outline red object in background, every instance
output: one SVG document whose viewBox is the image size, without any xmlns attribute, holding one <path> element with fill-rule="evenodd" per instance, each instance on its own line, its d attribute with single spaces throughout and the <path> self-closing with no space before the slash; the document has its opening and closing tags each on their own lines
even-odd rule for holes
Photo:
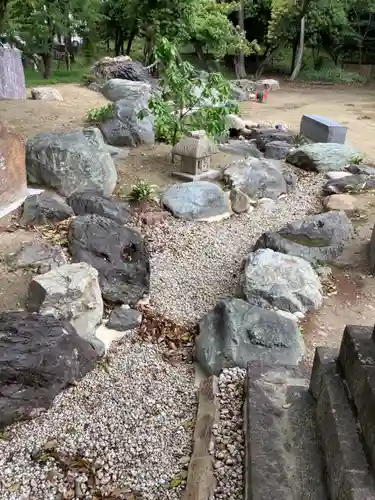
<svg viewBox="0 0 375 500">
<path fill-rule="evenodd" d="M 264 89 L 256 91 L 256 100 L 259 102 L 266 102 L 268 97 L 268 86 L 265 85 Z"/>
</svg>

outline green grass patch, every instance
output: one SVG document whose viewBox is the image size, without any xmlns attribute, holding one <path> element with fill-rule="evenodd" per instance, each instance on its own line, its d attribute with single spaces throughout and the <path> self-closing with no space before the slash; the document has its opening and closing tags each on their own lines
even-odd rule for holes
<svg viewBox="0 0 375 500">
<path fill-rule="evenodd" d="M 337 68 L 322 68 L 321 70 L 307 69 L 302 70 L 297 80 L 312 82 L 321 82 L 332 83 L 347 84 L 364 83 L 367 81 L 365 77 L 357 73 L 353 72 L 348 72 L 336 67 Z"/>
<path fill-rule="evenodd" d="M 52 85 L 62 83 L 81 83 L 83 75 L 90 73 L 90 70 L 93 64 L 87 63 L 87 64 L 76 62 L 71 66 L 71 71 L 67 71 L 66 68 L 61 65 L 60 69 L 57 69 L 57 62 L 54 66 L 52 73 L 52 77 L 49 79 L 44 79 L 42 74 L 40 72 L 30 68 L 25 69 L 25 79 L 27 87 L 32 87 L 40 85 Z"/>
</svg>

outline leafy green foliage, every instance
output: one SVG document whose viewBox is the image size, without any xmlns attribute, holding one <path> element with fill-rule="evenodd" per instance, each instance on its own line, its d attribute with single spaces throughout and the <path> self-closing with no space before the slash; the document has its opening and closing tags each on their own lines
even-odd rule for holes
<svg viewBox="0 0 375 500">
<path fill-rule="evenodd" d="M 349 164 L 359 165 L 363 163 L 364 159 L 363 155 L 359 153 L 360 154 L 353 154 L 349 159 Z"/>
<path fill-rule="evenodd" d="M 112 118 L 114 114 L 115 108 L 113 103 L 110 103 L 99 108 L 95 108 L 88 111 L 86 118 L 86 121 L 91 124 L 100 123 L 108 119 Z"/>
<path fill-rule="evenodd" d="M 128 195 L 128 199 L 132 201 L 152 201 L 153 195 L 157 186 L 148 183 L 147 181 L 139 180 L 136 184 L 132 185 L 131 193 Z"/>
<path fill-rule="evenodd" d="M 366 78 L 359 74 L 354 72 L 349 72 L 345 71 L 340 68 L 323 68 L 320 70 L 306 70 L 302 71 L 299 77 L 301 80 L 308 81 L 325 82 L 347 84 L 362 83 L 366 83 Z"/>
<path fill-rule="evenodd" d="M 162 39 L 155 52 L 156 59 L 163 69 L 161 81 L 163 92 L 155 95 L 150 99 L 149 110 L 140 111 L 140 117 L 145 116 L 150 110 L 155 118 L 156 124 L 156 135 L 158 139 L 173 145 L 190 130 L 204 129 L 211 137 L 224 136 L 227 132 L 226 116 L 230 113 L 238 113 L 237 105 L 227 104 L 230 98 L 231 90 L 229 83 L 218 73 L 210 73 L 207 79 L 201 78 L 192 65 L 185 61 L 181 62 L 176 46 L 166 39 Z"/>
</svg>

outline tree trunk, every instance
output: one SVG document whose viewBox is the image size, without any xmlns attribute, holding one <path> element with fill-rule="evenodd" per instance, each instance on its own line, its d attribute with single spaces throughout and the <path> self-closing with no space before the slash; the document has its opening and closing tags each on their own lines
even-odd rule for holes
<svg viewBox="0 0 375 500">
<path fill-rule="evenodd" d="M 129 56 L 131 51 L 132 45 L 137 32 L 135 31 L 137 30 L 132 30 L 132 31 L 128 40 L 126 50 L 126 55 Z"/>
<path fill-rule="evenodd" d="M 246 78 L 245 57 L 244 51 L 240 51 L 238 58 L 237 73 L 238 73 L 237 78 L 241 79 Z M 239 24 L 239 28 L 242 34 L 245 30 L 244 25 L 244 0 L 240 0 L 239 12 L 238 17 Z"/>
<path fill-rule="evenodd" d="M 290 78 L 290 80 L 295 80 L 298 76 L 302 66 L 303 58 L 304 45 L 305 25 L 305 17 L 304 15 L 301 19 L 300 30 L 300 37 L 299 46 L 296 64 L 292 74 Z"/>
<path fill-rule="evenodd" d="M 298 46 L 299 35 L 298 30 L 293 41 L 292 52 L 292 59 L 290 71 L 290 74 L 292 74 L 295 67 L 296 61 L 297 52 Z"/>
<path fill-rule="evenodd" d="M 5 17 L 8 0 L 0 0 L 0 34 L 2 34 L 2 30 Z"/>
<path fill-rule="evenodd" d="M 46 79 L 51 79 L 52 75 L 52 62 L 53 64 L 52 52 L 50 51 L 51 52 L 42 54 L 42 56 L 44 67 L 43 78 Z"/>
</svg>

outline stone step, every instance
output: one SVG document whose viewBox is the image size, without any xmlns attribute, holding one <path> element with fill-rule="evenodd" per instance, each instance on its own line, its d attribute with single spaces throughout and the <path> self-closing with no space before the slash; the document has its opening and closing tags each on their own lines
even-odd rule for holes
<svg viewBox="0 0 375 500">
<path fill-rule="evenodd" d="M 316 400 L 316 417 L 321 439 L 326 468 L 328 488 L 331 500 L 366 500 L 375 499 L 375 484 L 362 444 L 361 437 L 358 431 L 355 416 L 346 391 L 344 383 L 340 375 L 341 371 L 337 359 L 337 351 L 321 348 L 317 348 L 315 355 L 313 371 L 310 384 L 310 389 Z"/>
<path fill-rule="evenodd" d="M 296 368 L 283 366 L 273 366 L 257 365 L 252 363 L 247 370 L 245 405 L 244 411 L 246 448 L 245 455 L 245 500 L 328 500 L 324 480 L 324 468 L 315 419 L 315 403 L 308 390 L 308 381 Z"/>
<path fill-rule="evenodd" d="M 350 395 L 353 400 L 357 418 L 360 425 L 364 440 L 366 453 L 368 454 L 373 469 L 375 472 L 375 348 L 374 333 L 372 327 L 347 326 L 344 332 L 339 355 L 339 363 L 342 369 Z"/>
</svg>

